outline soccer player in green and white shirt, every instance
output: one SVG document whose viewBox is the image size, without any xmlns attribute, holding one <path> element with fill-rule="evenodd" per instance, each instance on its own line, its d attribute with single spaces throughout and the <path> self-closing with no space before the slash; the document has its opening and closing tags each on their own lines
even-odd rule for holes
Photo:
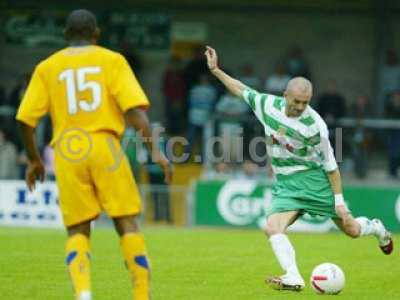
<svg viewBox="0 0 400 300">
<path fill-rule="evenodd" d="M 229 76 L 218 67 L 218 58 L 215 50 L 208 46 L 205 53 L 210 71 L 215 76 L 224 84 L 231 93 L 245 100 L 250 106 L 258 119 L 264 125 L 267 142 L 267 151 L 272 163 L 272 167 L 277 179 L 272 190 L 273 198 L 267 214 L 267 223 L 265 231 L 269 238 L 273 251 L 285 274 L 268 278 L 267 283 L 280 290 L 300 290 L 304 288 L 304 281 L 298 269 L 295 258 L 295 251 L 286 234 L 287 227 L 294 223 L 299 216 L 305 213 L 331 217 L 337 226 L 347 235 L 356 238 L 366 235 L 374 235 L 378 240 L 381 250 L 386 254 L 390 254 L 393 249 L 393 242 L 390 234 L 385 228 L 381 221 L 377 219 L 370 220 L 365 217 L 353 218 L 343 199 L 340 173 L 329 141 L 327 126 L 318 113 L 309 106 L 312 95 L 312 85 L 310 81 L 302 77 L 297 77 L 290 80 L 282 97 L 260 93 L 246 86 L 241 82 Z"/>
</svg>

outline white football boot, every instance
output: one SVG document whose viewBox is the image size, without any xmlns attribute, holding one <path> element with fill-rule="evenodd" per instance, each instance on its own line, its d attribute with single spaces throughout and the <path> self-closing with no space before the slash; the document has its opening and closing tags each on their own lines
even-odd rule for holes
<svg viewBox="0 0 400 300">
<path fill-rule="evenodd" d="M 377 237 L 379 244 L 379 246 L 383 253 L 387 255 L 391 254 L 393 250 L 393 241 L 390 232 L 386 230 L 381 220 L 377 219 L 372 219 L 374 220 L 371 220 L 374 224 L 377 231 L 376 237 Z"/>
<path fill-rule="evenodd" d="M 304 289 L 305 285 L 303 278 L 299 275 L 286 274 L 281 276 L 276 276 L 270 277 L 266 279 L 266 283 L 270 285 L 273 289 L 279 290 L 283 290 L 300 291 Z"/>
</svg>

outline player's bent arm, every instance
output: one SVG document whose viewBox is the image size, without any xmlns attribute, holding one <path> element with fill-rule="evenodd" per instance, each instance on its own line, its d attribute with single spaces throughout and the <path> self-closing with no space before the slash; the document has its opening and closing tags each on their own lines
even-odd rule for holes
<svg viewBox="0 0 400 300">
<path fill-rule="evenodd" d="M 218 68 L 214 68 L 216 69 L 211 70 L 211 73 L 220 80 L 231 93 L 236 96 L 242 99 L 243 91 L 248 87 L 245 85 L 240 81 L 232 77 L 227 74 L 222 70 Z"/>
<path fill-rule="evenodd" d="M 20 132 L 22 137 L 23 143 L 24 144 L 27 156 L 30 161 L 40 161 L 40 155 L 38 149 L 36 145 L 35 136 L 35 128 L 32 127 L 28 125 L 21 121 L 17 121 Z"/>
<path fill-rule="evenodd" d="M 153 145 L 152 140 L 152 135 L 150 127 L 150 123 L 148 118 L 146 112 L 140 108 L 131 108 L 126 111 L 125 116 L 128 125 L 132 127 L 142 135 L 143 141 L 145 145 L 149 152 L 149 153 L 153 153 L 153 151 L 157 151 L 156 147 L 157 147 L 157 145 Z"/>
<path fill-rule="evenodd" d="M 130 108 L 125 113 L 125 118 L 128 125 L 131 126 L 142 135 L 143 141 L 146 147 L 151 154 L 152 160 L 160 165 L 164 172 L 165 176 L 165 182 L 170 183 L 172 179 L 172 173 L 171 166 L 168 160 L 160 149 L 158 141 L 153 141 L 152 137 L 152 133 L 150 127 L 150 123 L 146 113 L 143 109 L 139 108 Z"/>
<path fill-rule="evenodd" d="M 332 190 L 335 195 L 338 194 L 342 194 L 341 176 L 338 168 L 335 169 L 335 170 L 328 172 L 327 173 L 329 181 L 331 185 Z"/>
<path fill-rule="evenodd" d="M 320 131 L 320 136 L 321 140 L 319 145 L 317 146 L 321 153 L 324 158 L 323 167 L 327 174 L 331 187 L 333 193 L 335 198 L 335 207 L 345 207 L 345 204 L 342 192 L 342 184 L 340 172 L 329 140 L 329 134 L 327 126 L 320 116 L 317 113 L 317 122 L 319 123 Z"/>
<path fill-rule="evenodd" d="M 342 182 L 340 172 L 338 168 L 337 167 L 334 171 L 327 172 L 328 179 L 330 183 L 335 199 L 335 206 L 345 206 L 345 204 L 342 191 Z"/>
<path fill-rule="evenodd" d="M 35 128 L 28 125 L 18 120 L 18 126 L 20 130 L 22 138 L 25 148 L 28 159 L 28 166 L 26 172 L 26 182 L 30 191 L 31 191 L 35 188 L 35 184 L 36 178 L 43 182 L 45 177 L 45 170 L 37 147 L 34 132 L 35 134 Z"/>
</svg>

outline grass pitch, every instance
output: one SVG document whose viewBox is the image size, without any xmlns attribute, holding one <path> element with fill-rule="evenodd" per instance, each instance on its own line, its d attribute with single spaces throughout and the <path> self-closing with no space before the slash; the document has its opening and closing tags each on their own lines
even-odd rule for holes
<svg viewBox="0 0 400 300">
<path fill-rule="evenodd" d="M 398 248 L 390 257 L 380 253 L 375 238 L 369 237 L 353 240 L 337 233 L 325 234 L 290 234 L 291 240 L 295 247 L 300 270 L 307 281 L 314 266 L 323 262 L 331 262 L 337 264 L 344 270 L 346 277 L 346 286 L 342 293 L 337 296 L 322 296 L 314 294 L 307 282 L 306 288 L 302 293 L 274 291 L 264 284 L 264 278 L 268 275 L 280 275 L 280 269 L 262 232 L 255 230 L 238 230 L 202 228 L 190 229 L 160 228 L 154 227 L 144 229 L 152 267 L 152 285 L 153 299 L 158 300 L 171 299 L 200 300 L 317 299 L 334 297 L 338 299 L 400 299 L 400 286 L 398 282 L 400 274 L 400 262 Z M 0 228 L 0 300 L 54 300 L 73 299 L 72 292 L 64 262 L 64 250 L 65 232 L 58 230 L 36 230 L 32 229 Z M 92 286 L 95 300 L 130 299 L 130 282 L 121 257 L 118 238 L 111 229 L 95 228 L 92 238 Z M 395 238 L 395 246 L 399 247 L 400 237 L 398 234 Z"/>
</svg>

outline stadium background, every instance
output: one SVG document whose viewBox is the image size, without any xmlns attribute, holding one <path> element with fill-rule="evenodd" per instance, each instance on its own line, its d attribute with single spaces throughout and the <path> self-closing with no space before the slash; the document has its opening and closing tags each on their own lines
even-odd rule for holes
<svg viewBox="0 0 400 300">
<path fill-rule="evenodd" d="M 135 70 L 143 87 L 153 104 L 149 114 L 152 121 L 167 126 L 166 104 L 162 89 L 162 78 L 172 54 L 181 58 L 183 67 L 189 63 L 197 47 L 209 44 L 216 48 L 221 58 L 222 66 L 238 76 L 244 64 L 252 64 L 255 74 L 263 81 L 274 72 L 274 68 L 286 59 L 290 49 L 295 46 L 300 47 L 310 68 L 316 96 L 312 103 L 323 93 L 332 78 L 336 81 L 340 94 L 346 98 L 346 118 L 338 121 L 337 126 L 342 128 L 345 143 L 341 168 L 344 174 L 345 196 L 353 210 L 358 214 L 381 217 L 391 230 L 400 231 L 400 193 L 399 180 L 388 175 L 389 146 L 386 137 L 400 128 L 400 121 L 392 117 L 388 120 L 385 108 L 387 97 L 382 79 L 388 49 L 400 53 L 400 3 L 396 1 L 306 1 L 230 1 L 224 0 L 172 1 L 121 1 L 112 4 L 108 1 L 41 2 L 39 7 L 35 1 L 0 1 L 0 33 L 0 83 L 6 95 L 0 105 L 1 127 L 19 152 L 20 146 L 12 119 L 14 112 L 7 99 L 24 74 L 30 73 L 39 61 L 63 46 L 61 31 L 65 17 L 72 9 L 83 7 L 91 9 L 96 13 L 103 35 L 100 44 L 119 51 L 126 49 L 140 61 L 140 70 Z M 154 240 L 158 240 L 158 225 L 175 230 L 174 226 L 191 228 L 190 234 L 208 235 L 191 226 L 196 225 L 251 227 L 262 226 L 264 209 L 270 196 L 271 178 L 265 165 L 257 165 L 257 171 L 234 171 L 224 174 L 207 163 L 201 164 L 191 161 L 175 164 L 175 178 L 171 187 L 151 183 L 147 160 L 136 173 L 144 198 L 146 213 L 142 221 Z M 0 224 L 7 226 L 0 231 L 4 237 L 11 237 L 7 232 L 23 234 L 8 226 L 37 227 L 60 227 L 61 222 L 57 209 L 57 191 L 51 179 L 35 194 L 29 195 L 18 173 L 17 177 L 3 178 L 0 182 Z M 358 152 L 354 152 L 359 123 L 351 108 L 361 94 L 369 97 L 367 121 L 361 128 L 367 147 L 363 148 L 362 161 L 357 161 Z M 303 219 L 296 229 L 302 231 L 325 231 L 333 229 L 330 223 L 320 219 Z M 162 209 L 166 198 L 170 199 L 170 219 L 163 217 L 157 220 L 154 212 L 155 198 L 159 199 Z M 216 240 L 230 235 L 242 239 L 241 232 L 222 231 Z M 47 132 L 43 124 L 38 137 L 44 148 Z M 381 263 L 380 271 L 392 266 L 394 276 L 400 270 L 393 265 Z M 298 243 L 312 240 L 308 235 L 295 236 Z M 376 293 L 373 299 L 378 299 L 381 286 L 372 286 Z M 210 120 L 209 128 L 216 127 L 219 116 L 214 120 Z M 388 299 L 396 299 L 397 290 L 387 294 Z M 179 134 L 186 135 L 184 118 Z M 102 218 L 98 223 L 109 226 L 109 222 Z M 221 202 L 231 207 L 224 212 Z M 358 172 L 356 166 L 360 163 L 364 171 Z M 173 232 L 178 240 L 181 232 Z M 38 236 L 48 235 L 38 230 Z M 200 153 L 198 144 L 194 151 Z M 340 239 L 342 247 L 348 246 Z"/>
<path fill-rule="evenodd" d="M 396 49 L 400 48 L 400 22 L 397 17 L 400 9 L 400 3 L 393 1 L 298 1 L 294 4 L 288 1 L 208 1 L 155 1 L 123 1 L 111 6 L 106 2 L 93 4 L 81 2 L 83 6 L 93 9 L 100 18 L 98 23 L 104 32 L 109 31 L 102 20 L 101 16 L 134 14 L 157 15 L 165 18 L 161 36 L 168 36 L 171 26 L 178 22 L 195 23 L 196 32 L 201 31 L 198 42 L 211 44 L 221 53 L 224 65 L 235 71 L 245 62 L 253 62 L 257 74 L 265 76 L 273 69 L 277 60 L 283 57 L 290 46 L 299 45 L 312 65 L 313 79 L 317 95 L 321 90 L 329 78 L 335 78 L 344 94 L 351 100 L 361 93 L 375 96 L 379 91 L 378 71 L 382 68 L 385 51 L 390 48 Z M 47 47 L 43 46 L 30 48 L 5 42 L 3 31 L 1 65 L 1 81 L 8 88 L 13 85 L 16 76 L 31 71 L 35 64 L 60 46 Z M 158 50 L 156 45 L 143 50 L 138 47 L 136 49 L 143 60 L 143 73 L 141 79 L 143 85 L 154 105 L 161 108 L 151 110 L 151 116 L 159 120 L 163 118 L 161 87 L 161 75 L 167 64 L 170 55 L 168 39 Z M 10 16 L 26 15 L 55 16 L 58 21 L 58 29 L 62 28 L 65 15 L 72 9 L 79 6 L 79 0 L 73 4 L 44 2 L 39 9 L 33 1 L 4 2 L 2 12 L 2 28 Z M 62 39 L 58 31 L 52 33 Z M 374 105 L 379 106 L 379 102 L 375 100 Z M 15 64 L 15 57 L 19 63 Z"/>
</svg>

